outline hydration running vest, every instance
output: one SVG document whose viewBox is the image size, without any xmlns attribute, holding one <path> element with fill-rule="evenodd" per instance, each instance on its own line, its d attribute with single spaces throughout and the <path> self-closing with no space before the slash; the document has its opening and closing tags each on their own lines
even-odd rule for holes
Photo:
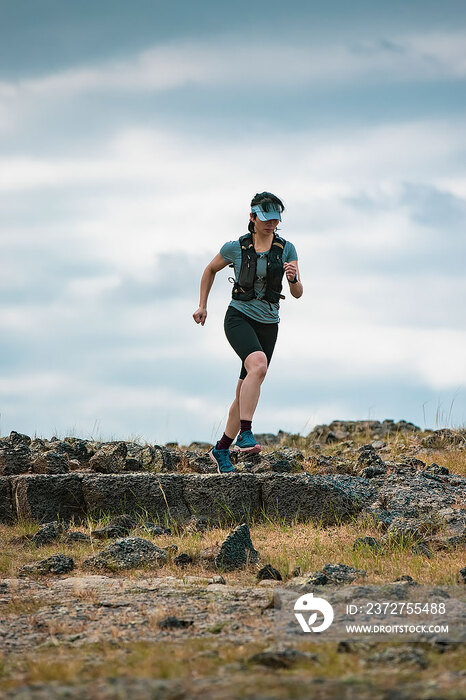
<svg viewBox="0 0 466 700">
<path fill-rule="evenodd" d="M 249 301 L 256 297 L 254 286 L 257 264 L 257 254 L 254 247 L 251 233 L 247 233 L 239 238 L 242 257 L 241 266 L 238 279 L 233 285 L 232 296 L 233 300 L 245 301 Z M 282 280 L 284 272 L 282 256 L 286 241 L 274 233 L 273 241 L 267 257 L 266 288 L 264 295 L 264 299 L 269 302 L 277 303 L 286 297 L 281 294 L 282 288 Z"/>
</svg>

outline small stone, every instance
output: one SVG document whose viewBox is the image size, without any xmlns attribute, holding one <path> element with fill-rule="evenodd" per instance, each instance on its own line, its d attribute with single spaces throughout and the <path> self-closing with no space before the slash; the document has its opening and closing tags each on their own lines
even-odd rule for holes
<svg viewBox="0 0 466 700">
<path fill-rule="evenodd" d="M 226 581 L 224 577 L 221 575 L 217 575 L 212 578 L 212 583 L 226 585 Z"/>
<path fill-rule="evenodd" d="M 376 466 L 370 465 L 365 467 L 358 472 L 358 476 L 361 476 L 368 479 L 371 479 L 385 474 L 386 470 L 385 466 Z"/>
<path fill-rule="evenodd" d="M 460 569 L 458 573 L 457 578 L 458 583 L 466 584 L 466 567 L 465 567 L 461 569 Z"/>
<path fill-rule="evenodd" d="M 281 573 L 270 564 L 267 564 L 258 572 L 256 577 L 259 581 L 267 579 L 271 579 L 281 581 L 283 580 Z"/>
<path fill-rule="evenodd" d="M 432 463 L 432 464 L 426 467 L 425 471 L 435 475 L 447 475 L 450 473 L 448 468 L 439 465 L 435 463 Z"/>
<path fill-rule="evenodd" d="M 210 526 L 208 520 L 194 515 L 183 525 L 184 532 L 191 534 L 194 533 L 201 533 L 209 529 Z"/>
<path fill-rule="evenodd" d="M 365 661 L 370 665 L 382 664 L 416 666 L 420 668 L 427 668 L 428 664 L 427 654 L 424 650 L 413 647 L 402 646 L 400 647 L 388 647 L 368 657 Z"/>
<path fill-rule="evenodd" d="M 387 443 L 381 440 L 374 440 L 371 444 L 371 445 L 374 449 L 375 450 L 381 449 L 385 447 Z"/>
<path fill-rule="evenodd" d="M 65 542 L 72 544 L 72 543 L 85 542 L 90 542 L 91 538 L 88 534 L 78 531 L 69 531 L 66 535 Z"/>
<path fill-rule="evenodd" d="M 178 566 L 183 567 L 189 564 L 193 563 L 193 559 L 191 555 L 185 552 L 181 553 L 174 559 L 174 563 Z"/>
<path fill-rule="evenodd" d="M 143 526 L 144 530 L 149 534 L 153 536 L 160 536 L 166 534 L 171 534 L 171 530 L 155 524 L 150 522 L 146 522 Z"/>
<path fill-rule="evenodd" d="M 413 578 L 409 575 L 404 574 L 399 577 L 395 579 L 395 582 L 400 582 L 405 581 L 411 583 L 416 583 Z"/>
<path fill-rule="evenodd" d="M 317 571 L 311 574 L 305 584 L 320 586 L 330 584 L 331 580 L 323 571 Z"/>
<path fill-rule="evenodd" d="M 360 653 L 362 650 L 367 652 L 372 650 L 376 644 L 376 642 L 364 639 L 347 639 L 338 641 L 337 653 Z"/>
<path fill-rule="evenodd" d="M 95 539 L 106 539 L 121 538 L 127 536 L 129 533 L 129 529 L 119 526 L 106 525 L 108 526 L 92 531 L 92 537 Z"/>
<path fill-rule="evenodd" d="M 158 627 L 161 629 L 184 629 L 194 624 L 192 620 L 185 620 L 178 618 L 174 616 L 169 616 L 158 622 Z"/>
<path fill-rule="evenodd" d="M 290 668 L 300 662 L 318 661 L 318 655 L 307 652 L 301 652 L 295 649 L 289 648 L 282 650 L 268 650 L 254 654 L 253 656 L 249 657 L 248 662 L 252 664 L 257 664 L 276 669 L 285 669 Z"/>
<path fill-rule="evenodd" d="M 52 521 L 41 526 L 34 536 L 30 539 L 37 547 L 45 545 L 58 539 L 68 527 L 63 522 L 57 521 Z"/>
<path fill-rule="evenodd" d="M 253 547 L 250 535 L 249 527 L 246 523 L 242 523 L 230 533 L 222 544 L 219 552 L 215 559 L 215 566 L 227 569 L 233 569 L 240 568 L 245 565 L 257 563 L 260 554 Z"/>
<path fill-rule="evenodd" d="M 178 547 L 177 545 L 173 543 L 161 548 L 163 551 L 170 552 L 174 552 L 174 553 L 178 551 Z"/>
<path fill-rule="evenodd" d="M 54 555 L 48 558 L 32 564 L 26 565 L 20 568 L 19 573 L 21 575 L 36 574 L 62 574 L 67 573 L 74 569 L 74 560 L 69 556 L 59 553 L 61 554 Z"/>
<path fill-rule="evenodd" d="M 363 547 L 368 547 L 375 551 L 381 550 L 381 546 L 377 540 L 373 537 L 369 536 L 364 536 L 366 537 L 361 537 L 356 539 L 353 544 L 353 550 L 357 550 Z"/>
<path fill-rule="evenodd" d="M 325 564 L 322 571 L 333 581 L 337 583 L 341 583 L 345 582 L 350 583 L 354 581 L 355 579 L 366 576 L 366 571 L 362 570 L 340 563 L 338 564 Z"/>
<path fill-rule="evenodd" d="M 131 530 L 135 527 L 136 523 L 132 517 L 126 514 L 123 514 L 112 519 L 107 525 L 102 528 L 94 530 L 92 533 L 92 537 L 97 539 L 114 538 L 122 538 L 128 536 Z"/>
<path fill-rule="evenodd" d="M 411 550 L 413 554 L 418 554 L 426 556 L 428 558 L 432 558 L 433 554 L 431 549 L 424 543 L 420 542 L 421 543 L 416 543 L 412 548 L 412 550 Z"/>
</svg>

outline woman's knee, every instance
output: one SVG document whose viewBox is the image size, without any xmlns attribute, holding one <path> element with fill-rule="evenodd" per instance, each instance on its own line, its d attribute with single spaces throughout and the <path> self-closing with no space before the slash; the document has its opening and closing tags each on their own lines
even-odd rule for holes
<svg viewBox="0 0 466 700">
<path fill-rule="evenodd" d="M 244 362 L 245 366 L 249 375 L 251 373 L 261 378 L 264 378 L 266 374 L 268 365 L 267 358 L 264 352 L 256 351 L 247 356 Z"/>
</svg>

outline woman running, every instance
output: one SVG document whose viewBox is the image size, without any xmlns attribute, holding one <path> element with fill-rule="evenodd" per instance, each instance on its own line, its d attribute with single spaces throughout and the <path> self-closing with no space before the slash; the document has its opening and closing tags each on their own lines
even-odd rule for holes
<svg viewBox="0 0 466 700">
<path fill-rule="evenodd" d="M 242 361 L 242 365 L 235 398 L 230 408 L 227 424 L 222 437 L 208 453 L 220 473 L 234 472 L 234 467 L 230 459 L 230 447 L 237 436 L 233 449 L 247 453 L 259 453 L 262 447 L 255 441 L 252 431 L 252 421 L 260 393 L 260 388 L 270 363 L 278 332 L 280 298 L 285 298 L 282 294 L 282 278 L 285 273 L 292 297 L 299 298 L 304 292 L 299 276 L 297 253 L 293 244 L 278 236 L 276 231 L 285 207 L 279 198 L 267 191 L 255 195 L 251 202 L 248 232 L 237 240 L 225 243 L 205 269 L 201 279 L 199 308 L 193 315 L 195 322 L 203 326 L 207 316 L 207 301 L 216 273 L 228 265 L 234 267 L 235 277 L 232 293 L 232 298 L 224 319 L 224 330 L 229 342 Z"/>
</svg>

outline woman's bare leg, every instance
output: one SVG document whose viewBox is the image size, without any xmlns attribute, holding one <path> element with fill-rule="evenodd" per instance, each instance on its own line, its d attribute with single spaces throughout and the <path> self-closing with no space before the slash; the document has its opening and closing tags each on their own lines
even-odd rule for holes
<svg viewBox="0 0 466 700">
<path fill-rule="evenodd" d="M 246 357 L 244 364 L 247 371 L 247 375 L 243 381 L 240 389 L 239 402 L 239 417 L 243 420 L 252 420 L 259 398 L 261 385 L 266 375 L 267 369 L 267 358 L 264 352 L 260 351 L 255 351 Z"/>
<path fill-rule="evenodd" d="M 227 424 L 225 430 L 225 434 L 229 437 L 233 439 L 236 437 L 240 430 L 240 418 L 239 399 L 243 380 L 239 378 L 236 391 L 236 396 L 229 410 L 229 414 Z"/>
</svg>

